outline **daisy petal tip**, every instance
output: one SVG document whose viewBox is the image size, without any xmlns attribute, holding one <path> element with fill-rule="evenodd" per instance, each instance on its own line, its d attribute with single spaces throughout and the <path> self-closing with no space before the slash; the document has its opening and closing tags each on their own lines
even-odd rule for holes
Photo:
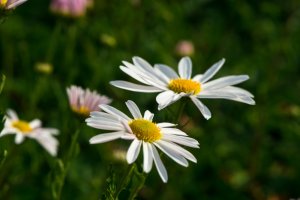
<svg viewBox="0 0 300 200">
<path fill-rule="evenodd" d="M 130 164 L 135 163 L 133 162 L 137 159 L 133 157 L 134 156 L 127 153 L 126 158 L 128 164 Z"/>
<path fill-rule="evenodd" d="M 95 142 L 95 141 L 92 137 L 89 141 L 90 144 L 96 144 L 98 142 Z"/>
<path fill-rule="evenodd" d="M 142 170 L 146 173 L 149 173 L 151 171 L 151 167 L 150 169 L 144 169 Z"/>
<path fill-rule="evenodd" d="M 167 183 L 168 182 L 168 178 L 167 177 L 162 179 L 163 183 Z"/>
<path fill-rule="evenodd" d="M 203 117 L 207 120 L 209 120 L 211 117 L 211 115 L 206 115 Z"/>
</svg>

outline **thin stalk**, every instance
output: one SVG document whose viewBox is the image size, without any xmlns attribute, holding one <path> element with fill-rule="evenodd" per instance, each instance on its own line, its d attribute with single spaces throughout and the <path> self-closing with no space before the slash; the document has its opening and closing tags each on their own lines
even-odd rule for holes
<svg viewBox="0 0 300 200">
<path fill-rule="evenodd" d="M 3 158 L 1 158 L 0 166 L 0 170 L 6 160 L 7 156 L 7 150 L 4 150 L 3 154 Z"/>
<path fill-rule="evenodd" d="M 187 102 L 187 99 L 185 98 L 183 98 L 181 102 L 180 100 L 180 105 L 178 109 L 177 114 L 175 115 L 176 117 L 174 121 L 174 123 L 175 123 L 179 124 L 180 118 L 181 118 L 185 107 Z"/>
<path fill-rule="evenodd" d="M 124 175 L 117 190 L 115 194 L 114 199 L 118 199 L 118 197 L 121 192 L 128 184 L 132 176 L 132 174 L 134 170 L 136 167 L 135 163 L 131 164 L 133 165 L 128 166 L 128 167 L 125 174 Z"/>
<path fill-rule="evenodd" d="M 138 170 L 136 167 L 135 172 L 135 176 L 137 179 L 137 184 L 133 186 L 136 186 L 131 189 L 130 195 L 128 199 L 130 200 L 134 200 L 138 193 L 143 187 L 145 183 L 147 176 L 147 174 L 143 172 L 143 173 L 138 172 Z"/>
<path fill-rule="evenodd" d="M 56 25 L 52 34 L 51 38 L 47 52 L 46 56 L 46 60 L 47 62 L 51 62 L 52 59 L 55 51 L 54 51 L 57 45 L 60 32 L 61 32 L 62 27 L 62 23 L 59 21 Z"/>
<path fill-rule="evenodd" d="M 78 129 L 73 136 L 72 139 L 69 151 L 64 162 L 62 160 L 58 159 L 57 164 L 57 169 L 54 182 L 52 186 L 53 190 L 53 197 L 58 200 L 61 199 L 61 195 L 65 180 L 66 176 L 71 164 L 71 162 L 73 159 L 77 154 L 77 149 L 78 143 L 77 143 L 79 132 L 80 132 L 79 129 Z"/>
</svg>

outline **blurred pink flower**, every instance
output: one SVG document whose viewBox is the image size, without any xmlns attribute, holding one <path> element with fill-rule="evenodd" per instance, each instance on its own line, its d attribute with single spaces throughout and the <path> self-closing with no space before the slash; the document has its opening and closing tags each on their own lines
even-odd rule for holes
<svg viewBox="0 0 300 200">
<path fill-rule="evenodd" d="M 55 13 L 57 13 L 66 16 L 75 17 L 79 17 L 85 15 L 87 8 L 91 7 L 93 3 L 92 0 L 52 0 L 50 7 L 51 10 Z"/>
<path fill-rule="evenodd" d="M 111 103 L 112 100 L 107 97 L 103 95 L 99 95 L 96 91 L 90 91 L 89 89 L 83 90 L 81 87 L 73 85 L 66 89 L 68 94 L 69 102 L 70 105 L 72 110 L 77 113 L 84 116 L 88 116 L 92 111 L 100 111 L 99 105 L 102 104 L 107 104 Z"/>
<path fill-rule="evenodd" d="M 194 46 L 192 42 L 191 41 L 183 40 L 181 41 L 179 41 L 176 46 L 176 53 L 181 56 L 190 56 L 194 54 Z"/>
<path fill-rule="evenodd" d="M 0 0 L 0 8 L 9 9 L 13 9 L 23 3 L 27 1 L 28 0 Z"/>
</svg>

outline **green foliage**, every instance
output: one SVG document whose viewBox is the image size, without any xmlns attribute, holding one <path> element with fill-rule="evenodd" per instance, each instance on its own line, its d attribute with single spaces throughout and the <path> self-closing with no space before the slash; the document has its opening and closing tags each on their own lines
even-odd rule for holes
<svg viewBox="0 0 300 200">
<path fill-rule="evenodd" d="M 5 83 L 5 79 L 6 79 L 5 75 L 3 75 L 1 76 L 0 85 L 0 95 L 2 91 Z"/>
<path fill-rule="evenodd" d="M 115 200 L 116 192 L 117 194 L 117 189 L 116 182 L 117 182 L 116 178 L 116 174 L 113 170 L 113 166 L 111 164 L 109 168 L 108 178 L 106 180 L 106 188 L 104 192 L 103 197 L 101 199 L 111 200 Z"/>
<path fill-rule="evenodd" d="M 5 149 L 8 153 L 0 171 L 0 199 L 99 199 L 101 193 L 108 199 L 119 189 L 120 172 L 126 171 L 127 164 L 115 158 L 113 152 L 117 149 L 128 149 L 129 142 L 117 141 L 99 145 L 90 145 L 88 140 L 100 132 L 85 125 L 81 126 L 75 143 L 71 141 L 77 127 L 77 120 L 70 110 L 65 88 L 73 84 L 91 88 L 113 99 L 113 105 L 128 114 L 123 103 L 129 99 L 134 100 L 143 111 L 147 109 L 155 113 L 154 121 L 172 121 L 177 117 L 169 113 L 180 109 L 180 102 L 174 104 L 169 109 L 158 112 L 154 94 L 143 94 L 120 90 L 108 84 L 112 80 L 133 80 L 119 69 L 123 60 L 130 61 L 132 56 L 140 56 L 152 63 L 163 63 L 169 65 L 175 69 L 180 58 L 175 49 L 177 41 L 188 40 L 194 44 L 195 52 L 191 57 L 193 62 L 193 74 L 202 73 L 215 62 L 224 57 L 226 62 L 216 77 L 239 74 L 248 74 L 251 79 L 240 85 L 254 94 L 257 105 L 251 106 L 224 100 L 202 100 L 212 110 L 212 118 L 206 121 L 191 102 L 187 102 L 179 124 L 183 130 L 200 142 L 201 150 L 190 150 L 198 160 L 197 164 L 191 163 L 188 168 L 181 167 L 167 157 L 163 157 L 169 176 L 168 184 L 162 183 L 154 166 L 148 176 L 144 188 L 137 195 L 136 199 L 171 199 L 175 200 L 192 199 L 282 199 L 299 198 L 300 178 L 298 154 L 300 150 L 300 103 L 299 99 L 300 83 L 299 75 L 300 71 L 300 19 L 299 10 L 300 4 L 299 0 L 279 1 L 234 1 L 230 0 L 218 1 L 199 0 L 149 1 L 132 0 L 126 1 L 95 1 L 94 6 L 85 16 L 79 19 L 66 19 L 56 16 L 49 11 L 49 1 L 30 0 L 10 13 L 4 21 L 0 21 L 0 73 L 6 74 L 5 90 L 0 97 L 0 108 L 4 110 L 10 108 L 15 109 L 23 120 L 41 119 L 45 127 L 54 127 L 60 130 L 59 140 L 60 144 L 57 158 L 52 158 L 34 141 L 27 139 L 20 145 L 14 144 L 14 136 L 10 135 L 0 138 L 0 163 Z M 128 187 L 120 193 L 120 197 L 129 197 L 130 192 Z M 115 177 L 106 167 L 112 162 Z M 40 63 L 50 64 L 45 68 L 41 67 Z M 136 175 L 133 181 L 139 182 Z"/>
<path fill-rule="evenodd" d="M 7 157 L 7 152 L 5 149 L 2 156 L 1 154 L 0 161 L 0 170 L 5 161 Z"/>
</svg>

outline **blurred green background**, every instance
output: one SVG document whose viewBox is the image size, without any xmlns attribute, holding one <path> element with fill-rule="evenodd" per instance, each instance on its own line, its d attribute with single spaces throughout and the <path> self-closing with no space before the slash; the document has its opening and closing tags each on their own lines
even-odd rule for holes
<svg viewBox="0 0 300 200">
<path fill-rule="evenodd" d="M 181 56 L 176 51 L 176 46 L 180 40 L 190 40 L 194 46 L 194 52 L 191 56 L 193 63 L 193 74 L 202 73 L 221 58 L 226 58 L 226 63 L 216 77 L 239 74 L 248 74 L 251 79 L 240 85 L 254 94 L 257 105 L 253 106 L 225 100 L 202 100 L 212 111 L 213 116 L 207 122 L 189 101 L 180 125 L 186 124 L 182 129 L 201 143 L 201 150 L 188 149 L 196 156 L 198 163 L 185 168 L 180 166 L 165 156 L 163 159 L 169 175 L 168 184 L 163 184 L 154 167 L 148 176 L 145 186 L 136 199 L 170 199 L 175 200 L 198 199 L 265 199 L 272 200 L 300 198 L 300 104 L 299 96 L 300 88 L 300 0 L 273 1 L 193 0 L 146 1 L 140 0 L 115 1 L 95 0 L 93 8 L 88 11 L 85 17 L 78 19 L 66 19 L 52 14 L 49 9 L 50 1 L 28 0 L 7 17 L 0 27 L 0 73 L 5 74 L 7 78 L 4 89 L 0 97 L 0 107 L 3 112 L 8 108 L 16 110 L 20 117 L 27 120 L 40 118 L 46 127 L 55 127 L 60 129 L 59 141 L 60 145 L 58 157 L 66 160 L 72 137 L 78 128 L 78 120 L 70 110 L 65 88 L 73 84 L 91 88 L 114 99 L 112 105 L 128 114 L 124 102 L 129 99 L 134 100 L 144 112 L 147 108 L 155 113 L 155 118 L 158 122 L 168 120 L 167 111 L 158 112 L 154 94 L 141 94 L 115 88 L 108 83 L 112 80 L 132 80 L 119 69 L 122 60 L 130 61 L 133 56 L 141 56 L 152 64 L 164 63 L 175 68 Z M 22 145 L 15 145 L 13 136 L 0 137 L 0 156 L 7 149 L 8 156 L 0 171 L 0 199 L 52 199 L 53 174 L 57 170 L 56 160 L 47 154 L 37 142 L 27 139 Z M 100 145 L 89 145 L 88 140 L 100 132 L 83 124 L 79 134 L 79 154 L 70 160 L 70 165 L 62 192 L 62 199 L 99 199 L 105 190 L 110 164 L 117 175 L 121 173 L 128 165 L 113 156 L 123 149 L 128 148 L 129 143 L 125 141 L 116 141 Z M 41 63 L 52 64 L 52 73 L 46 73 L 40 70 Z M 176 109 L 178 102 L 169 108 Z"/>
</svg>

